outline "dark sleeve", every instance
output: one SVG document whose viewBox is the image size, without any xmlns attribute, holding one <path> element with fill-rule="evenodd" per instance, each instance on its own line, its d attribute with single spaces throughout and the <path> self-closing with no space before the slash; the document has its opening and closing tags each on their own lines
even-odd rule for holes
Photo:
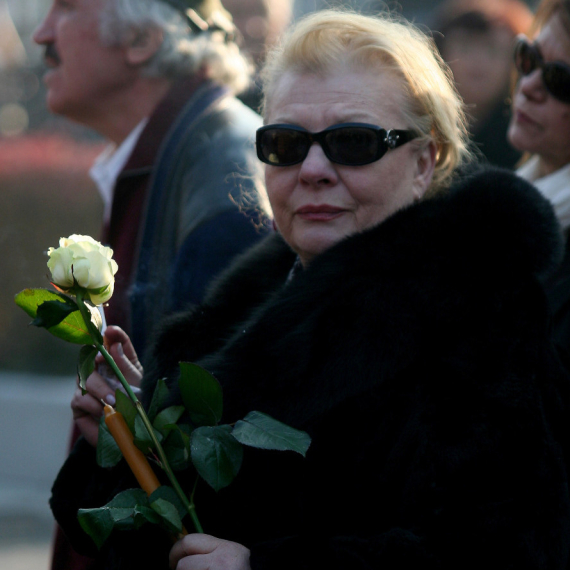
<svg viewBox="0 0 570 570">
<path fill-rule="evenodd" d="M 201 225 L 188 235 L 177 253 L 171 279 L 171 297 L 173 301 L 172 310 L 177 311 L 189 304 L 201 304 L 205 291 L 209 283 L 224 269 L 229 266 L 232 260 L 268 233 L 267 227 L 255 227 L 253 219 L 236 209 L 232 209 L 218 215 Z"/>
<path fill-rule="evenodd" d="M 96 464 L 96 449 L 80 437 L 60 470 L 52 487 L 50 504 L 54 517 L 73 547 L 78 553 L 88 556 L 94 557 L 97 553 L 96 545 L 80 526 L 77 516 L 79 509 L 100 507 L 107 503 L 112 497 L 114 492 L 137 486 L 136 480 L 126 477 L 127 472 L 121 473 L 122 477 L 118 476 L 118 469 L 109 470 L 101 468 Z M 124 487 L 120 488 L 120 481 L 125 478 Z"/>
<path fill-rule="evenodd" d="M 328 460 L 328 470 L 320 469 L 314 477 L 326 490 L 315 508 L 322 509 L 323 517 L 313 514 L 317 523 L 305 526 L 299 516 L 298 534 L 252 545 L 251 566 L 253 570 L 273 570 L 326 568 L 330 570 L 393 570 L 405 568 L 435 568 L 442 570 L 566 569 L 570 544 L 570 509 L 566 468 L 560 440 L 555 437 L 556 412 L 545 404 L 546 395 L 529 383 L 508 380 L 483 394 L 473 385 L 432 395 L 424 393 L 406 403 L 409 412 L 401 420 L 397 443 L 387 457 L 381 452 L 386 440 L 378 436 L 376 461 L 373 447 L 356 474 L 342 466 L 350 440 L 338 437 L 338 464 Z M 466 378 L 452 363 L 431 370 L 445 380 L 461 382 Z M 366 431 L 373 428 L 363 420 L 353 434 L 353 440 L 367 440 Z M 363 416 L 374 413 L 373 408 L 362 401 L 358 409 Z M 381 411 L 376 414 L 379 429 L 390 429 L 393 424 L 382 422 Z M 382 485 L 389 485 L 392 495 L 381 492 Z M 551 381 L 547 373 L 542 380 L 548 385 Z M 326 506 L 326 495 L 334 507 Z"/>
<path fill-rule="evenodd" d="M 97 466 L 95 449 L 82 438 L 79 439 L 63 465 L 52 487 L 50 506 L 57 523 L 76 552 L 94 559 L 94 569 L 120 568 L 126 570 L 149 568 L 156 570 L 168 570 L 168 554 L 172 544 L 172 539 L 166 532 L 151 524 L 143 525 L 137 532 L 114 531 L 99 551 L 94 542 L 79 524 L 78 513 L 79 509 L 98 508 L 106 504 L 118 493 L 127 489 L 140 488 L 138 484 L 124 460 L 111 470 Z M 162 474 L 157 472 L 158 477 L 162 479 Z"/>
</svg>

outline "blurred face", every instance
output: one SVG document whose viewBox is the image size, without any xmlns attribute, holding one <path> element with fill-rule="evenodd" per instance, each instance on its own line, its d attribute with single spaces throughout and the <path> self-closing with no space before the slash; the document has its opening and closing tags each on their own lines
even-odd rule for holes
<svg viewBox="0 0 570 570">
<path fill-rule="evenodd" d="M 290 166 L 266 166 L 266 185 L 276 224 L 283 237 L 305 264 L 309 263 L 314 257 L 345 237 L 376 225 L 401 208 L 422 197 L 431 182 L 435 153 L 433 145 L 412 141 L 388 152 L 378 161 L 360 166 L 350 166 L 333 163 L 326 157 L 319 143 L 313 143 L 304 162 Z M 369 123 L 388 129 L 409 129 L 401 110 L 404 101 L 399 79 L 386 72 L 367 73 L 346 71 L 324 76 L 308 74 L 285 73 L 277 84 L 267 110 L 266 124 L 283 123 L 300 126 L 312 132 L 318 132 L 336 124 L 350 122 Z"/>
<path fill-rule="evenodd" d="M 133 78 L 134 70 L 127 65 L 125 59 L 125 49 L 117 46 L 104 46 L 99 36 L 99 19 L 100 13 L 107 0 L 54 0 L 47 16 L 34 33 L 34 42 L 46 47 L 45 62 L 49 69 L 44 78 L 47 89 L 47 107 L 53 112 L 96 128 L 98 113 L 105 113 L 106 106 L 120 94 Z"/>
<path fill-rule="evenodd" d="M 536 69 L 528 75 L 520 77 L 513 101 L 513 112 L 508 133 L 509 140 L 514 147 L 521 151 L 539 155 L 543 176 L 557 170 L 570 162 L 570 104 L 559 101 L 547 91 L 542 80 L 542 70 Z M 543 28 L 536 39 L 536 43 L 543 57 L 545 62 L 560 61 L 570 65 L 570 38 L 556 14 Z"/>
<path fill-rule="evenodd" d="M 460 28 L 451 30 L 446 36 L 445 40 L 443 57 L 451 68 L 458 90 L 466 104 L 486 107 L 494 104 L 504 96 L 509 84 L 510 72 L 512 68 L 512 34 L 504 28 L 492 28 L 485 32 L 479 32 Z"/>
<path fill-rule="evenodd" d="M 262 59 L 267 47 L 272 45 L 287 26 L 291 17 L 291 4 L 289 0 L 222 0 L 223 5 L 232 15 L 234 23 L 243 36 L 243 48 L 258 64 Z"/>
</svg>

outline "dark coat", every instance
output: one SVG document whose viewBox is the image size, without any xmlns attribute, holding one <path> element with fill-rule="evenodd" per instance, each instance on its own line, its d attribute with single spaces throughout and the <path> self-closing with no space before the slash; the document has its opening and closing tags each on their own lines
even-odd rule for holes
<svg viewBox="0 0 570 570">
<path fill-rule="evenodd" d="M 254 148 L 254 132 L 262 123 L 261 118 L 235 98 L 228 89 L 211 82 L 196 74 L 177 82 L 153 112 L 115 186 L 111 222 L 104 228 L 103 242 L 113 247 L 119 266 L 115 291 L 108 310 L 108 322 L 123 327 L 130 335 L 141 359 L 153 325 L 167 313 L 202 301 L 207 284 L 239 254 L 267 233 L 263 218 L 261 172 Z"/>
<path fill-rule="evenodd" d="M 556 273 L 548 277 L 545 281 L 545 289 L 552 316 L 552 324 L 553 336 L 562 357 L 569 370 L 570 368 L 570 236 L 567 232 L 564 258 Z"/>
<path fill-rule="evenodd" d="M 344 240 L 314 259 L 309 267 L 285 284 L 295 257 L 277 234 L 250 251 L 218 282 L 202 306 L 167 323 L 154 348 L 155 364 L 146 372 L 143 387 L 147 394 L 157 378 L 167 374 L 173 381 L 178 360 L 194 360 L 213 372 L 224 387 L 225 422 L 234 422 L 253 409 L 265 412 L 286 423 L 309 432 L 313 440 L 306 459 L 290 452 L 246 451 L 242 469 L 235 482 L 217 494 L 202 484 L 197 491 L 197 507 L 205 532 L 249 546 L 253 570 L 444 568 L 448 569 L 565 569 L 570 549 L 570 505 L 564 449 L 568 448 L 568 380 L 549 339 L 546 300 L 537 279 L 554 269 L 562 256 L 559 230 L 549 205 L 528 185 L 508 173 L 494 172 L 474 178 L 451 195 L 410 206 L 376 227 Z M 93 451 L 81 442 L 58 475 L 51 503 L 55 515 L 79 547 L 90 547 L 75 523 L 76 508 L 96 505 L 130 483 L 93 466 Z M 104 568 L 160 568 L 169 546 L 143 533 L 114 541 L 103 551 Z"/>
</svg>

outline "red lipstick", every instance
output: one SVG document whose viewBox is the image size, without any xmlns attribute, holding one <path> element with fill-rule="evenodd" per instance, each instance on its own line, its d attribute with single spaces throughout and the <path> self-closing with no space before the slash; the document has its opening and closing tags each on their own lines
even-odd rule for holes
<svg viewBox="0 0 570 570">
<path fill-rule="evenodd" d="M 321 221 L 326 222 L 338 218 L 347 211 L 345 209 L 329 205 L 307 205 L 297 209 L 295 214 L 304 220 L 311 221 Z"/>
</svg>

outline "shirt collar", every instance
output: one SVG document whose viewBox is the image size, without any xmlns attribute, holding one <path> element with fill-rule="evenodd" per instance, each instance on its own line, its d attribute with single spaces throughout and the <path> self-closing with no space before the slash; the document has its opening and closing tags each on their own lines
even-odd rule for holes
<svg viewBox="0 0 570 570">
<path fill-rule="evenodd" d="M 104 204 L 104 212 L 103 219 L 105 224 L 109 221 L 111 213 L 115 184 L 119 175 L 123 169 L 133 151 L 142 132 L 148 121 L 146 117 L 134 128 L 123 142 L 118 147 L 114 144 L 109 144 L 95 160 L 89 172 L 90 176 L 96 184 Z"/>
</svg>

